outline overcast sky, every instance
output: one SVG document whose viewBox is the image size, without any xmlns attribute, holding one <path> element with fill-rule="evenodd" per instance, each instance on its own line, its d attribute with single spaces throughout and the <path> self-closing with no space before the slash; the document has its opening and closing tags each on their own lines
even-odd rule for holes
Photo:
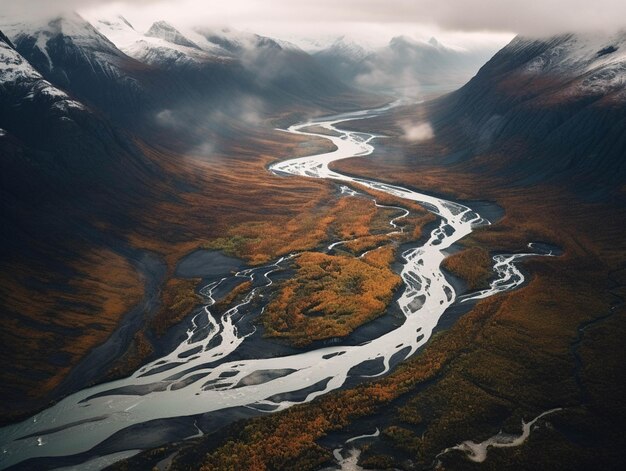
<svg viewBox="0 0 626 471">
<path fill-rule="evenodd" d="M 493 42 L 506 42 L 515 34 L 543 36 L 572 31 L 605 31 L 626 28 L 626 0 L 312 0 L 134 0 L 124 1 L 98 0 L 0 0 L 0 11 L 5 16 L 53 14 L 62 9 L 75 10 L 90 16 L 115 13 L 123 14 L 139 29 L 147 29 L 154 20 L 164 19 L 173 23 L 187 25 L 228 26 L 286 39 L 295 39 L 299 37 L 328 39 L 342 34 L 373 43 L 387 42 L 393 36 L 404 34 L 420 39 L 436 36 L 442 41 L 460 46 Z"/>
</svg>

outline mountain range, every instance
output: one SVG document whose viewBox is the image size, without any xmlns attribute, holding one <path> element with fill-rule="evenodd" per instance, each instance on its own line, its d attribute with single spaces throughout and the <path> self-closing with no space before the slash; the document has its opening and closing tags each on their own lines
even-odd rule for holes
<svg viewBox="0 0 626 471">
<path fill-rule="evenodd" d="M 314 53 L 314 57 L 328 70 L 333 70 L 341 80 L 357 87 L 378 92 L 392 90 L 397 94 L 408 97 L 412 96 L 440 94 L 458 88 L 470 79 L 478 70 L 498 49 L 488 47 L 469 49 L 446 46 L 433 37 L 426 41 L 419 41 L 406 36 L 396 36 L 386 46 L 377 48 L 365 47 L 345 38 L 340 38 L 328 47 Z"/>
<path fill-rule="evenodd" d="M 198 301 L 194 283 L 176 277 L 177 260 L 198 247 L 214 247 L 214 239 L 231 249 L 247 237 L 260 247 L 269 242 L 248 235 L 246 229 L 279 220 L 279 232 L 289 232 L 303 213 L 305 231 L 297 242 L 311 247 L 310 238 L 324 232 L 311 223 L 336 195 L 317 182 L 285 182 L 261 171 L 283 155 L 304 155 L 312 149 L 333 150 L 327 142 L 287 136 L 277 129 L 316 115 L 381 106 L 402 96 L 413 102 L 432 95 L 434 100 L 399 108 L 380 120 L 404 148 L 398 160 L 481 170 L 484 177 L 531 195 L 536 185 L 550 185 L 581 197 L 572 204 L 605 204 L 623 201 L 626 183 L 626 33 L 574 33 L 545 38 L 517 37 L 499 51 L 454 49 L 434 39 L 424 42 L 398 35 L 382 48 L 367 48 L 342 37 L 324 49 L 309 53 L 286 41 L 226 28 L 186 28 L 160 20 L 141 32 L 123 17 L 89 18 L 71 14 L 44 21 L 0 21 L 0 190 L 3 227 L 0 235 L 2 331 L 2 421 L 14 421 L 86 385 L 131 372 L 155 350 L 165 329 L 185 316 L 160 309 L 165 304 L 194 306 Z M 88 353 L 103 344 L 112 350 L 103 367 L 92 368 Z M 235 212 L 240 212 L 244 236 L 230 232 Z M 408 139 L 406 127 L 426 125 L 429 131 Z M 77 365 L 90 373 L 80 380 L 70 374 Z M 134 330 L 118 328 L 130 313 Z"/>
</svg>

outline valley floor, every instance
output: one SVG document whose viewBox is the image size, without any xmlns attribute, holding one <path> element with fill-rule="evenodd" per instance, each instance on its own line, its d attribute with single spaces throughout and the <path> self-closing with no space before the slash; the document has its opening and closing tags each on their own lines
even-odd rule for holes
<svg viewBox="0 0 626 471">
<path fill-rule="evenodd" d="M 518 186 L 480 171 L 497 156 L 482 156 L 469 162 L 443 165 L 436 158 L 443 151 L 433 143 L 410 145 L 399 139 L 381 139 L 373 156 L 342 161 L 335 166 L 341 172 L 404 185 L 457 199 L 495 202 L 504 209 L 504 219 L 463 239 L 464 249 L 445 263 L 471 289 L 483 287 L 489 271 L 489 254 L 524 251 L 528 241 L 543 241 L 563 248 L 561 257 L 528 259 L 523 265 L 532 280 L 519 290 L 478 302 L 468 313 L 443 315 L 443 326 L 424 349 L 383 378 L 329 394 L 282 412 L 238 422 L 217 433 L 155 449 L 114 465 L 114 469 L 148 469 L 166 458 L 171 469 L 315 469 L 335 462 L 331 450 L 341 447 L 347 438 L 379 429 L 380 435 L 361 444 L 360 466 L 378 469 L 425 469 L 436 465 L 444 469 L 582 469 L 599 466 L 615 470 L 623 457 L 624 441 L 621 427 L 625 420 L 622 340 L 626 330 L 622 300 L 626 293 L 626 256 L 622 242 L 626 195 L 622 189 L 603 203 L 582 202 L 567 188 L 554 185 Z M 344 335 L 383 313 L 376 302 L 364 307 L 362 287 L 372 278 L 382 280 L 376 297 L 386 306 L 397 288 L 392 252 L 372 262 L 362 262 L 357 256 L 381 242 L 382 229 L 395 212 L 375 207 L 368 198 L 340 198 L 335 183 L 301 178 L 276 178 L 265 168 L 279 156 L 307 155 L 328 148 L 328 142 L 275 133 L 231 145 L 231 158 L 213 162 L 177 156 L 148 146 L 144 151 L 173 177 L 154 190 L 167 196 L 137 207 L 126 227 L 102 226 L 136 250 L 147 251 L 162 260 L 165 273 L 157 291 L 159 300 L 123 350 L 94 381 L 127 375 L 156 353 L 161 338 L 203 301 L 196 290 L 200 279 L 180 277 L 175 269 L 181 259 L 198 248 L 219 249 L 254 267 L 296 250 L 306 252 L 293 266 L 297 277 L 285 284 L 261 321 L 268 335 L 297 346 Z M 107 262 L 128 275 L 116 275 L 128 297 L 101 308 L 112 321 L 95 340 L 79 328 L 68 346 L 43 342 L 28 349 L 39 353 L 19 364 L 45 364 L 51 351 L 69 352 L 74 365 L 113 331 L 122 315 L 140 301 L 142 277 L 125 262 L 111 255 Z M 521 447 L 489 449 L 486 461 L 478 465 L 460 451 L 440 452 L 466 440 L 483 441 L 503 430 L 520 435 L 522 422 L 554 408 L 561 409 L 539 420 L 527 441 Z M 55 396 L 55 388 L 72 369 L 57 370 L 45 383 L 27 376 L 19 391 L 34 394 L 23 406 L 4 411 L 4 418 L 31 413 Z M 432 219 L 416 204 L 404 238 L 389 245 L 418 240 Z M 310 252 L 337 238 L 361 240 L 330 256 Z M 336 310 L 317 307 L 332 304 L 348 294 L 355 308 L 347 325 Z M 354 123 L 364 130 L 393 135 L 395 130 L 383 121 Z M 324 295 L 314 307 L 302 304 L 313 283 Z M 316 270 L 320 264 L 336 266 L 332 278 L 318 278 Z M 288 322 L 279 315 L 285 304 L 299 306 Z M 223 306 L 243 295 L 246 286 L 234 288 Z M 398 204 L 396 200 L 372 193 L 382 204 Z M 170 188 L 174 181 L 190 185 L 183 190 Z M 114 269 L 100 271 L 103 285 Z M 7 368 L 4 384 L 18 373 Z M 43 290 L 33 303 L 53 293 Z M 103 297 L 98 283 L 89 287 Z M 470 261 L 478 270 L 463 270 Z"/>
<path fill-rule="evenodd" d="M 322 397 L 310 403 L 268 416 L 237 423 L 224 432 L 152 451 L 115 466 L 116 470 L 146 467 L 171 454 L 171 469 L 184 469 L 201 461 L 201 469 L 314 469 L 333 462 L 332 448 L 340 448 L 347 438 L 380 429 L 380 436 L 363 444 L 359 464 L 374 469 L 420 469 L 438 466 L 442 469 L 587 469 L 592 468 L 619 469 L 625 444 L 622 429 L 626 416 L 623 400 L 626 385 L 622 373 L 625 352 L 621 345 L 626 328 L 623 298 L 626 293 L 626 257 L 622 241 L 625 210 L 623 189 L 604 202 L 584 202 L 564 186 L 551 185 L 517 186 L 503 178 L 484 177 L 480 170 L 497 156 L 482 156 L 470 162 L 442 165 L 434 158 L 439 150 L 430 143 L 411 146 L 399 140 L 381 140 L 373 156 L 342 161 L 335 166 L 343 173 L 368 177 L 470 200 L 492 200 L 505 209 L 505 217 L 496 224 L 477 231 L 463 241 L 475 258 L 486 252 L 523 251 L 528 240 L 544 241 L 562 247 L 564 255 L 553 258 L 533 258 L 523 263 L 532 280 L 520 290 L 478 302 L 472 310 L 447 326 L 420 352 L 384 378 Z M 538 420 L 525 444 L 515 448 L 490 448 L 485 462 L 476 465 L 462 451 L 441 452 L 468 439 L 479 443 L 503 430 L 515 435 L 521 434 L 521 425 L 551 409 L 560 409 Z M 375 122 L 355 122 L 363 130 L 394 133 Z M 456 272 L 470 284 L 480 283 L 480 274 Z"/>
</svg>

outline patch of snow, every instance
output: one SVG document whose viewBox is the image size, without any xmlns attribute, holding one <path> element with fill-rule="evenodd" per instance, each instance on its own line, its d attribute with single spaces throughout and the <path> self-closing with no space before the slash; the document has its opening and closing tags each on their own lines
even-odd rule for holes
<svg viewBox="0 0 626 471">
<path fill-rule="evenodd" d="M 563 85 L 559 93 L 565 97 L 590 96 L 605 96 L 609 95 L 618 100 L 626 100 L 626 31 L 612 33 L 591 33 L 563 35 L 541 40 L 521 37 L 517 37 L 503 49 L 512 57 L 539 49 L 544 51 L 519 67 L 520 71 L 531 76 L 545 76 L 553 80 L 561 80 Z"/>
<path fill-rule="evenodd" d="M 61 100 L 56 102 L 51 106 L 54 108 L 59 109 L 63 111 L 68 111 L 69 109 L 86 110 L 86 107 L 81 103 L 75 100 L 68 99 L 66 100 Z"/>
<path fill-rule="evenodd" d="M 199 49 L 199 47 L 192 41 L 187 38 L 179 31 L 175 27 L 164 21 L 159 21 L 154 23 L 146 33 L 145 36 L 159 38 L 176 45 Z"/>
<path fill-rule="evenodd" d="M 42 96 L 55 103 L 51 106 L 65 110 L 69 108 L 82 109 L 86 109 L 82 104 L 72 99 L 63 91 L 57 88 L 43 78 L 41 74 L 37 71 L 16 51 L 3 42 L 0 42 L 0 85 L 12 85 L 26 87 L 29 91 L 25 94 L 24 99 L 29 100 L 34 100 L 37 96 Z"/>
<path fill-rule="evenodd" d="M 353 60 L 362 60 L 372 52 L 365 49 L 365 48 L 353 41 L 347 40 L 343 37 L 340 37 L 323 52 L 334 55 L 351 58 Z"/>
<path fill-rule="evenodd" d="M 16 44 L 21 38 L 30 37 L 36 39 L 35 47 L 50 60 L 47 44 L 50 39 L 59 35 L 67 36 L 77 45 L 95 50 L 105 50 L 115 54 L 115 47 L 88 22 L 75 12 L 51 20 L 35 19 L 29 19 L 18 21 L 6 18 L 0 18 L 0 29 Z"/>
<path fill-rule="evenodd" d="M 604 93 L 626 87 L 626 32 L 621 32 L 610 34 L 596 33 L 574 34 L 551 39 L 547 49 L 523 66 L 526 72 L 534 75 L 549 74 L 581 79 L 576 87 L 580 92 L 591 93 Z M 533 40 L 519 38 L 513 48 L 520 48 L 537 42 Z"/>
<path fill-rule="evenodd" d="M 0 42 L 0 84 L 15 82 L 22 80 L 39 80 L 43 78 L 19 53 L 3 42 Z"/>
<path fill-rule="evenodd" d="M 36 46 L 43 54 L 46 58 L 48 63 L 48 67 L 52 69 L 52 62 L 49 54 L 47 48 L 47 43 L 49 39 L 49 35 L 45 34 L 42 34 L 37 37 Z"/>
<path fill-rule="evenodd" d="M 145 35 L 135 29 L 127 20 L 120 16 L 115 16 L 106 18 L 95 18 L 91 19 L 93 25 L 102 35 L 106 37 L 122 51 L 129 56 L 144 63 L 156 65 L 163 64 L 190 63 L 202 63 L 222 58 L 229 54 L 223 48 L 211 43 L 201 35 L 194 31 L 176 28 L 164 22 L 157 22 L 151 29 L 151 35 Z"/>
<path fill-rule="evenodd" d="M 143 35 L 136 31 L 130 23 L 123 16 L 115 16 L 108 18 L 98 18 L 90 19 L 92 25 L 103 35 L 120 49 L 123 50 L 137 41 L 143 38 Z"/>
</svg>

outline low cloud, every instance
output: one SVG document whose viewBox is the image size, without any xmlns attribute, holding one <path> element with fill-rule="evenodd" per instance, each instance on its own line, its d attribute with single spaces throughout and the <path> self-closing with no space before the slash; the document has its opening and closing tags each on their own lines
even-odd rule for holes
<svg viewBox="0 0 626 471">
<path fill-rule="evenodd" d="M 174 129 L 180 128 L 183 124 L 180 119 L 181 118 L 176 117 L 174 110 L 166 109 L 157 113 L 155 117 L 157 124 Z"/>
<path fill-rule="evenodd" d="M 400 126 L 403 131 L 402 138 L 407 141 L 412 142 L 420 142 L 428 140 L 434 138 L 434 132 L 432 126 L 427 122 L 413 123 L 408 121 L 404 121 L 399 123 Z"/>
<path fill-rule="evenodd" d="M 214 143 L 206 141 L 197 146 L 187 153 L 189 155 L 195 157 L 210 158 L 216 156 L 217 150 Z"/>
<path fill-rule="evenodd" d="M 253 127 L 262 125 L 264 121 L 265 105 L 263 101 L 256 97 L 248 95 L 241 95 L 234 98 L 225 106 L 211 113 L 209 117 L 210 121 L 218 123 L 224 120 L 233 120 L 244 125 Z"/>
<path fill-rule="evenodd" d="M 129 0 L 125 1 L 97 0 L 22 0 L 1 2 L 0 12 L 3 16 L 21 14 L 32 16 L 55 11 L 76 10 L 84 11 L 100 7 L 134 16 L 133 20 L 142 16 L 173 21 L 183 21 L 189 24 L 231 24 L 236 27 L 243 25 L 267 31 L 267 25 L 288 25 L 295 33 L 307 26 L 317 25 L 327 31 L 334 24 L 342 23 L 388 25 L 395 27 L 402 24 L 436 25 L 443 30 L 454 31 L 504 31 L 532 35 L 546 35 L 567 32 L 622 29 L 626 27 L 626 2 L 622 0 L 529 0 L 388 0 L 384 2 L 377 0 L 304 0 L 297 2 L 290 0 L 231 0 L 227 2 L 199 0 Z"/>
<path fill-rule="evenodd" d="M 392 90 L 394 95 L 401 98 L 414 99 L 421 96 L 424 91 L 420 84 L 418 74 L 414 72 L 409 64 L 404 70 L 391 70 L 391 68 L 385 70 L 385 67 L 377 67 L 373 64 L 371 64 L 369 71 L 361 74 L 356 77 L 354 81 L 357 87 L 370 90 L 386 92 Z"/>
</svg>

